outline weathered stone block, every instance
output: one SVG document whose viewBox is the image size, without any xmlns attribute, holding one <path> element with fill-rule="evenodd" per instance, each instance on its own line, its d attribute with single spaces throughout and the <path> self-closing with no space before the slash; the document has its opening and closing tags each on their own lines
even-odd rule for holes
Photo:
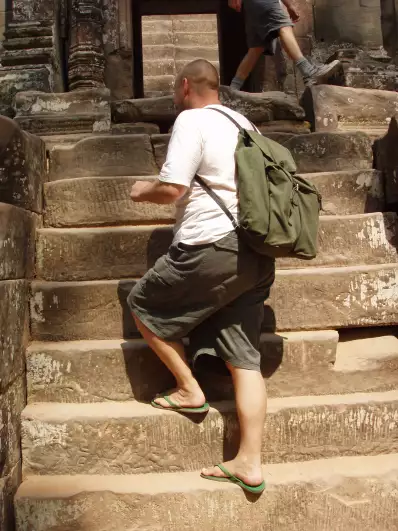
<svg viewBox="0 0 398 531">
<path fill-rule="evenodd" d="M 15 115 L 14 104 L 14 99 L 16 94 L 21 91 L 38 90 L 45 92 L 51 92 L 51 78 L 49 69 L 41 65 L 24 65 L 22 66 L 0 67 L 0 114 L 12 117 Z"/>
<path fill-rule="evenodd" d="M 55 526 L 59 529 L 75 526 L 90 531 L 97 531 L 130 530 L 132 521 L 139 528 L 160 531 L 180 531 L 182 519 L 186 531 L 197 531 L 198 525 L 204 529 L 224 530 L 227 521 L 229 531 L 239 531 L 249 525 L 253 531 L 285 531 L 290 528 L 299 531 L 316 531 L 330 527 L 331 520 L 335 531 L 395 531 L 398 525 L 396 510 L 396 491 L 398 487 L 398 456 L 393 454 L 383 456 L 339 458 L 279 465 L 268 465 L 264 470 L 268 493 L 255 500 L 247 496 L 235 485 L 202 480 L 197 472 L 154 475 L 120 476 L 31 477 L 21 486 L 16 497 L 17 527 L 22 531 L 53 531 Z"/>
<path fill-rule="evenodd" d="M 13 22 L 31 22 L 32 20 L 39 21 L 49 21 L 53 19 L 55 12 L 55 6 L 50 2 L 44 2 L 41 0 L 14 0 L 13 5 Z"/>
<path fill-rule="evenodd" d="M 222 86 L 220 92 L 220 99 L 223 104 L 240 113 L 247 117 L 251 122 L 258 123 L 280 120 L 290 120 L 303 121 L 304 117 L 303 109 L 297 103 L 297 99 L 282 92 L 247 93 L 232 90 L 228 87 Z"/>
<path fill-rule="evenodd" d="M 29 278 L 33 275 L 35 244 L 35 230 L 40 221 L 37 215 L 17 207 L 4 203 L 0 203 L 0 280 L 24 278 Z"/>
<path fill-rule="evenodd" d="M 50 180 L 56 180 L 70 178 L 97 176 L 122 176 L 141 175 L 145 176 L 158 174 L 158 170 L 154 159 L 150 137 L 146 135 L 134 135 L 118 136 L 112 135 L 91 137 L 84 139 L 71 146 L 55 146 L 50 154 Z"/>
<path fill-rule="evenodd" d="M 19 463 L 21 456 L 20 440 L 21 434 L 21 414 L 26 402 L 26 385 L 24 376 L 19 376 L 8 388 L 5 393 L 0 395 L 0 477 L 4 478 L 11 474 L 15 466 Z"/>
<path fill-rule="evenodd" d="M 340 268 L 309 268 L 298 270 L 283 270 L 277 272 L 275 287 L 266 308 L 265 327 L 275 329 L 275 319 L 277 330 L 315 330 L 333 328 L 392 325 L 398 321 L 398 268 L 394 265 Z M 86 339 L 105 339 L 127 337 L 134 337 L 136 333 L 131 315 L 125 301 L 133 285 L 133 281 L 106 281 L 67 282 L 32 282 L 31 317 L 32 335 L 35 340 L 52 341 Z"/>
<path fill-rule="evenodd" d="M 299 172 L 306 173 L 366 169 L 371 169 L 372 165 L 372 143 L 370 138 L 366 134 L 360 133 L 350 133 L 315 133 L 308 135 L 297 135 L 288 140 L 284 145 L 290 150 L 296 162 Z"/>
<path fill-rule="evenodd" d="M 111 279 L 142 276 L 155 263 L 156 259 L 165 254 L 172 241 L 173 236 L 171 227 L 153 226 L 145 227 L 124 227 L 81 229 L 42 229 L 38 230 L 37 253 L 37 276 L 45 280 L 91 280 L 107 278 Z M 398 262 L 398 229 L 397 216 L 393 214 L 366 214 L 351 216 L 322 216 L 319 233 L 319 248 L 317 257 L 309 262 L 288 258 L 277 259 L 277 268 L 286 269 L 309 266 L 344 266 L 366 264 L 382 264 Z"/>
<path fill-rule="evenodd" d="M 86 89 L 66 93 L 48 94 L 37 92 L 20 92 L 15 98 L 16 121 L 22 128 L 33 133 L 44 135 L 52 134 L 89 132 L 94 133 L 109 133 L 111 128 L 110 93 L 108 89 Z"/>
<path fill-rule="evenodd" d="M 6 531 L 14 529 L 15 524 L 14 505 L 14 497 L 21 482 L 21 463 L 17 463 L 8 476 L 0 479 L 0 529 Z"/>
<path fill-rule="evenodd" d="M 112 103 L 112 113 L 113 119 L 116 123 L 135 122 L 172 122 L 175 118 L 176 112 L 172 96 L 163 96 L 165 97 L 139 99 L 135 100 L 125 100 Z"/>
<path fill-rule="evenodd" d="M 111 179 L 106 177 L 100 178 L 68 179 L 46 183 L 45 188 L 46 207 L 45 216 L 45 224 L 49 226 L 61 227 L 76 226 L 104 225 L 117 223 L 124 224 L 146 222 L 164 222 L 173 223 L 175 216 L 175 207 L 171 205 L 157 205 L 149 203 L 133 203 L 130 198 L 131 188 L 136 179 L 132 177 L 115 177 Z M 149 179 L 143 177 L 142 180 Z"/>
<path fill-rule="evenodd" d="M 381 24 L 375 24 L 375 20 L 380 21 L 381 13 L 379 0 L 369 0 L 365 6 L 363 1 L 359 2 L 345 2 L 341 0 L 317 0 L 314 10 L 315 30 L 315 35 L 317 40 L 328 42 L 351 43 L 361 46 L 378 47 L 382 46 L 383 42 L 381 28 Z"/>
<path fill-rule="evenodd" d="M 398 110 L 398 92 L 322 85 L 307 88 L 301 100 L 306 111 L 306 117 L 311 123 L 313 130 L 318 132 L 325 131 L 331 132 L 341 130 L 353 129 L 370 131 L 373 127 L 387 129 L 391 118 Z"/>
<path fill-rule="evenodd" d="M 220 99 L 223 104 L 241 113 L 253 122 L 258 123 L 282 120 L 302 121 L 304 117 L 303 109 L 297 104 L 296 99 L 281 92 L 258 93 L 258 94 L 233 91 L 227 87 L 222 86 L 220 93 Z M 116 122 L 135 122 L 140 121 L 171 122 L 177 117 L 172 95 L 158 98 L 146 98 L 142 100 L 126 100 L 113 103 L 113 117 Z"/>
<path fill-rule="evenodd" d="M 22 131 L 12 120 L 0 116 L 0 192 L 1 202 L 10 203 L 25 209 L 41 213 L 42 207 L 42 183 L 45 179 L 46 169 L 46 157 L 44 144 L 40 139 Z"/>
<path fill-rule="evenodd" d="M 109 340 L 103 341 L 65 342 L 51 343 L 34 343 L 28 348 L 27 357 L 28 387 L 29 402 L 93 402 L 113 400 L 150 400 L 162 389 L 171 388 L 174 383 L 171 374 L 147 345 L 142 340 Z M 334 330 L 315 332 L 285 333 L 281 336 L 274 334 L 262 334 L 262 371 L 267 381 L 267 393 L 272 396 L 281 396 L 310 393 L 317 381 L 313 376 L 315 372 L 324 384 L 332 375 L 330 369 L 335 359 L 338 335 Z M 208 399 L 233 398 L 232 383 L 230 378 L 207 369 L 209 360 L 203 359 L 198 364 L 204 370 L 201 379 L 205 387 Z M 330 387 L 322 384 L 322 394 L 330 392 Z M 315 384 L 309 388 L 305 387 L 307 382 Z M 312 372 L 311 381 L 305 376 Z M 326 379 L 319 376 L 327 375 Z"/>
<path fill-rule="evenodd" d="M 239 431 L 236 413 L 230 403 L 219 403 L 208 413 L 199 425 L 188 418 L 163 411 L 155 411 L 151 405 L 137 402 L 107 402 L 99 404 L 33 404 L 26 407 L 22 414 L 23 475 L 114 474 L 129 474 L 197 471 L 211 463 L 218 463 L 235 455 L 239 439 Z M 351 455 L 373 455 L 398 451 L 398 427 L 395 421 L 398 402 L 398 390 L 383 393 L 332 395 L 317 397 L 295 397 L 270 399 L 268 403 L 267 428 L 263 437 L 262 462 L 275 463 Z"/>
<path fill-rule="evenodd" d="M 137 122 L 139 123 L 123 124 L 112 124 L 112 134 L 118 135 L 131 134 L 142 134 L 155 135 L 160 133 L 159 125 L 151 123 L 141 122 L 143 123 Z"/>
<path fill-rule="evenodd" d="M 19 375 L 23 372 L 25 364 L 25 354 L 24 349 L 27 343 L 29 330 L 28 313 L 29 289 L 28 282 L 24 280 L 17 280 L 13 281 L 0 281 L 0 329 L 1 333 L 0 338 L 0 350 L 1 354 L 0 365 L 0 392 L 8 387 L 11 382 Z"/>
<path fill-rule="evenodd" d="M 270 134 L 277 133 L 286 133 L 291 135 L 302 134 L 310 134 L 310 125 L 308 122 L 304 122 L 288 120 L 278 120 L 278 121 L 259 124 L 258 128 L 263 135 L 268 137 Z"/>
<path fill-rule="evenodd" d="M 294 135 L 281 142 L 286 147 L 290 150 L 298 167 L 298 171 L 302 173 L 325 172 L 359 169 L 372 169 L 372 141 L 365 133 L 324 133 Z M 171 135 L 153 135 L 153 142 L 157 164 L 160 169 L 163 164 L 167 153 L 167 148 Z"/>
<path fill-rule="evenodd" d="M 345 215 L 352 214 L 385 211 L 384 183 L 381 172 L 373 170 L 345 171 L 330 173 L 323 172 L 303 175 L 315 185 L 322 196 L 322 204 L 323 210 L 320 214 L 333 215 Z"/>
</svg>

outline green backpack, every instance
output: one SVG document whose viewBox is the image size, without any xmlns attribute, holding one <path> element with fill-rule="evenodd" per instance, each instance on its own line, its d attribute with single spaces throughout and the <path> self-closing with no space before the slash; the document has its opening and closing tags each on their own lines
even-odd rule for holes
<svg viewBox="0 0 398 531">
<path fill-rule="evenodd" d="M 290 153 L 286 148 L 254 131 L 244 129 L 229 115 L 219 109 L 210 108 L 228 117 L 239 129 L 239 137 L 235 154 L 237 170 L 237 183 L 239 203 L 238 223 L 218 195 L 198 176 L 194 178 L 216 202 L 230 219 L 239 236 L 257 253 L 274 257 L 291 257 L 309 260 L 316 256 L 319 215 L 321 208 L 321 196 L 315 187 L 305 179 L 295 175 L 296 165 Z"/>
</svg>

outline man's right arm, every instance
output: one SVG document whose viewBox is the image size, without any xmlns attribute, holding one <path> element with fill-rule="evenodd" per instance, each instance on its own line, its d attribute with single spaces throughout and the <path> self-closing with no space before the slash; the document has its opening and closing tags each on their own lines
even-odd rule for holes
<svg viewBox="0 0 398 531">
<path fill-rule="evenodd" d="M 242 8 L 242 0 L 228 0 L 228 4 L 230 8 L 234 9 L 235 11 L 240 12 Z"/>
</svg>

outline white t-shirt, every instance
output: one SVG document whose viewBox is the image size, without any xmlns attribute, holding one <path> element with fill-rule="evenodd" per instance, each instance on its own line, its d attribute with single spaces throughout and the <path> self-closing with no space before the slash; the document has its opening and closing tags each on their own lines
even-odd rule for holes
<svg viewBox="0 0 398 531">
<path fill-rule="evenodd" d="M 174 228 L 174 241 L 192 245 L 198 245 L 212 243 L 222 238 L 233 230 L 233 225 L 227 216 L 202 187 L 194 179 L 196 173 L 217 193 L 237 220 L 237 193 L 235 177 L 235 153 L 238 137 L 238 128 L 226 117 L 209 107 L 219 108 L 230 115 L 244 128 L 253 129 L 251 124 L 244 116 L 221 105 L 211 105 L 203 108 L 188 110 L 181 113 L 176 120 L 169 146 L 166 161 L 158 177 L 162 182 L 187 186 L 188 192 L 176 203 L 176 224 Z"/>
</svg>

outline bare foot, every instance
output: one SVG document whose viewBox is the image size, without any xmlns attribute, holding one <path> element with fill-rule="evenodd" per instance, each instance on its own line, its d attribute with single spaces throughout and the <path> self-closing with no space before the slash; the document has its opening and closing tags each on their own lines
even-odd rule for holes
<svg viewBox="0 0 398 531">
<path fill-rule="evenodd" d="M 188 390 L 187 389 L 177 388 L 171 391 L 166 393 L 162 393 L 162 395 L 167 395 L 173 403 L 181 407 L 192 408 L 198 408 L 204 405 L 206 401 L 205 396 L 200 387 L 197 383 Z M 169 403 L 164 399 L 159 396 L 154 401 L 166 409 L 171 407 Z"/>
<path fill-rule="evenodd" d="M 234 460 L 224 463 L 223 466 L 232 474 L 248 485 L 253 486 L 259 486 L 263 481 L 263 474 L 260 462 L 253 463 L 235 458 Z M 207 476 L 226 477 L 226 475 L 217 466 L 209 469 L 202 469 L 202 474 Z"/>
</svg>

